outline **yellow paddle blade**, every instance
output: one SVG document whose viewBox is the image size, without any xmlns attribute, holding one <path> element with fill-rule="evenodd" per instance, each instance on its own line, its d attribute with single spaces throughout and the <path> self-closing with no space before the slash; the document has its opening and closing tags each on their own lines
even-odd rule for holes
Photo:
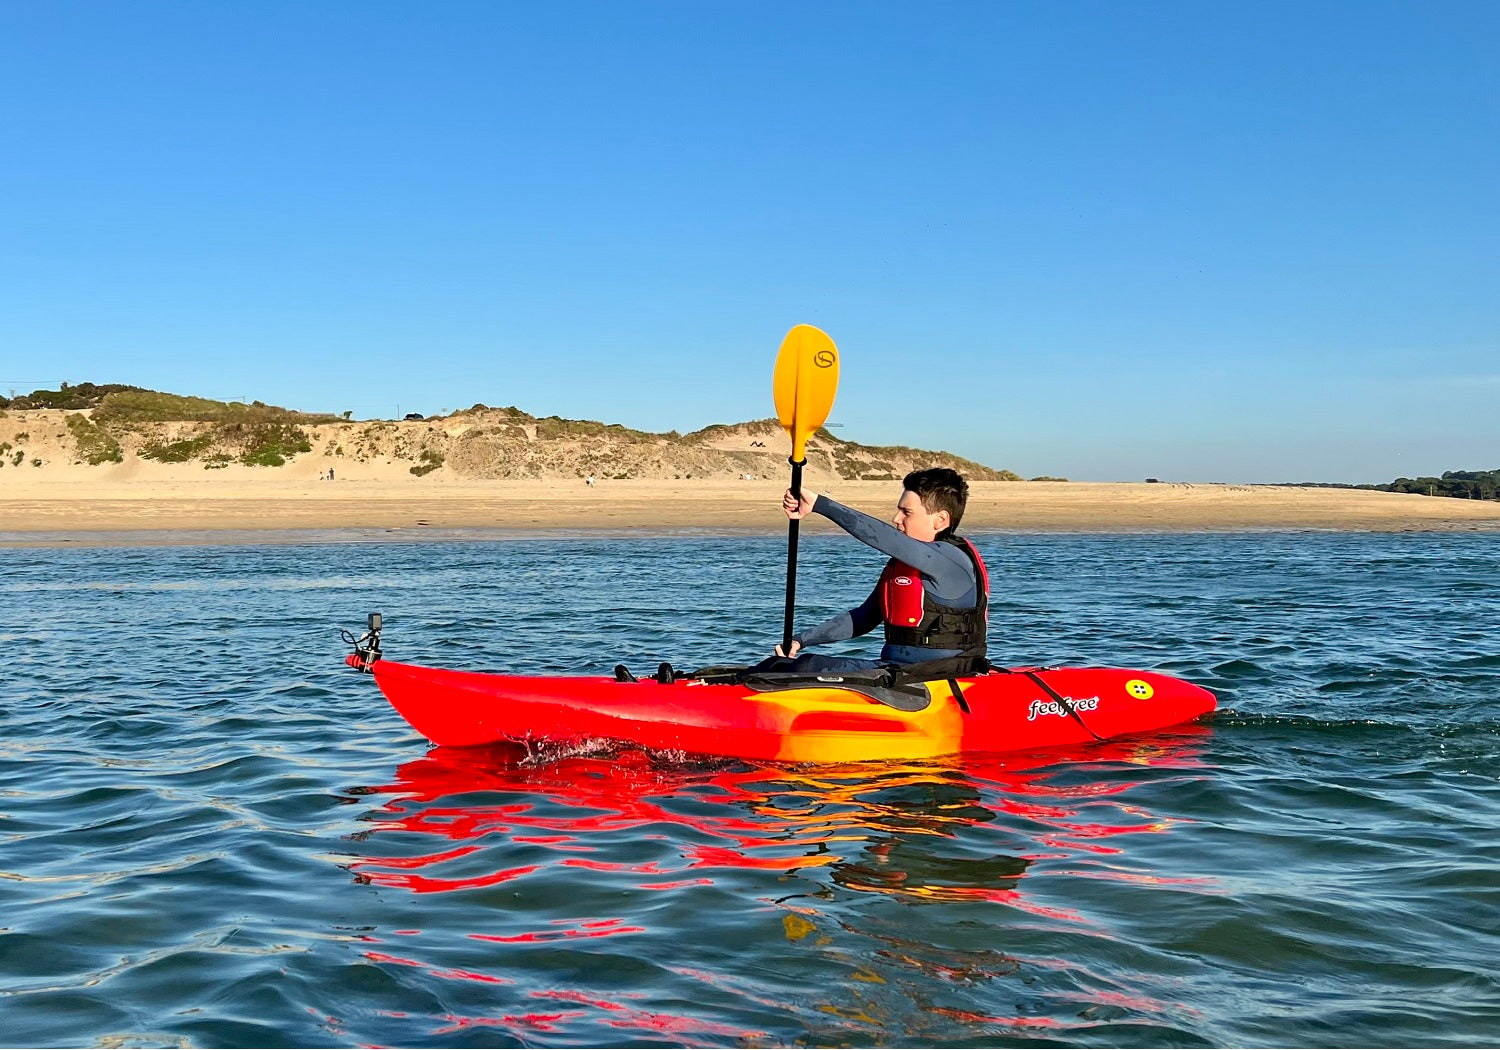
<svg viewBox="0 0 1500 1050">
<path fill-rule="evenodd" d="M 830 337 L 818 328 L 808 325 L 797 325 L 790 330 L 782 343 L 774 370 L 773 385 L 777 414 L 780 423 L 792 439 L 792 460 L 799 462 L 804 461 L 806 441 L 827 419 L 835 397 L 839 372 L 838 351 Z"/>
</svg>

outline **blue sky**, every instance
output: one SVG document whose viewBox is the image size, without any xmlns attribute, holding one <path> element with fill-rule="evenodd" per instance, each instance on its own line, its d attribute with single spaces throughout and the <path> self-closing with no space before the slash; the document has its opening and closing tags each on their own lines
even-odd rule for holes
<svg viewBox="0 0 1500 1050">
<path fill-rule="evenodd" d="M 947 449 L 997 467 L 1082 480 L 1372 481 L 1500 464 L 1500 3 L 721 3 L 97 2 L 2 0 L 0 14 L 0 392 L 90 380 L 374 417 L 492 404 L 661 431 L 771 416 L 770 372 L 781 337 L 796 322 L 822 326 L 842 348 L 844 374 L 832 418 L 848 440 Z"/>
</svg>

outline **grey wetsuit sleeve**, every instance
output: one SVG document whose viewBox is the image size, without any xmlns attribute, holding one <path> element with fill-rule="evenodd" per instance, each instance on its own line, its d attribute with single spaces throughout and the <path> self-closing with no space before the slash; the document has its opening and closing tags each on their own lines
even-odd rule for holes
<svg viewBox="0 0 1500 1050">
<path fill-rule="evenodd" d="M 795 636 L 804 648 L 861 636 L 871 631 L 882 622 L 878 588 L 861 605 L 854 609 L 839 614 L 819 625 Z"/>
<path fill-rule="evenodd" d="M 972 566 L 967 556 L 953 544 L 940 542 L 929 543 L 911 538 L 889 524 L 841 504 L 820 494 L 814 504 L 813 511 L 822 514 L 856 539 L 912 567 L 932 585 L 934 596 L 951 599 L 974 593 L 975 581 Z"/>
</svg>

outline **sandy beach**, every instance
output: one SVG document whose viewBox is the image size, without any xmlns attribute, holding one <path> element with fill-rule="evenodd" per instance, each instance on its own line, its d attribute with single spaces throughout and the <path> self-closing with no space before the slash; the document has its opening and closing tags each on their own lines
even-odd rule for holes
<svg viewBox="0 0 1500 1050">
<path fill-rule="evenodd" d="M 579 480 L 509 480 L 463 481 L 387 476 L 371 470 L 331 481 L 248 467 L 206 472 L 200 467 L 127 464 L 114 467 L 73 467 L 36 473 L 6 470 L 0 477 L 0 546 L 206 542 L 204 533 L 235 532 L 237 540 L 283 541 L 305 530 L 371 530 L 416 535 L 457 530 L 602 530 L 616 533 L 694 529 L 778 532 L 786 527 L 778 506 L 785 480 L 600 480 L 592 487 Z M 1500 530 L 1500 503 L 1355 490 L 1213 484 L 1135 483 L 985 482 L 972 485 L 966 530 L 1077 531 L 1367 530 L 1371 531 Z M 888 515 L 899 493 L 893 482 L 859 482 L 809 474 L 807 486 L 872 514 Z M 832 528 L 820 519 L 810 519 L 808 529 Z"/>
</svg>

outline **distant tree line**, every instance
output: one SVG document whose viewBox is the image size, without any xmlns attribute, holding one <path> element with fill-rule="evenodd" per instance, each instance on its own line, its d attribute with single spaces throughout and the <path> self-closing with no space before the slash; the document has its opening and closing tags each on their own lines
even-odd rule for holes
<svg viewBox="0 0 1500 1050">
<path fill-rule="evenodd" d="M 112 393 L 126 391 L 137 391 L 143 389 L 135 386 L 116 384 L 97 385 L 89 382 L 74 385 L 62 381 L 58 390 L 34 390 L 29 394 L 12 398 L 0 396 L 0 409 L 13 408 L 18 410 L 29 409 L 60 409 L 75 410 L 97 407 L 104 397 Z"/>
<path fill-rule="evenodd" d="M 1483 500 L 1500 500 L 1500 470 L 1485 471 L 1445 471 L 1440 478 L 1424 477 L 1414 479 L 1399 478 L 1385 488 L 1389 491 L 1414 493 Z"/>
<path fill-rule="evenodd" d="M 1356 485 L 1333 483 L 1294 483 L 1301 487 L 1320 487 L 1361 489 L 1484 500 L 1500 500 L 1500 469 L 1487 471 L 1448 471 L 1437 477 L 1399 478 L 1388 484 Z"/>
</svg>

